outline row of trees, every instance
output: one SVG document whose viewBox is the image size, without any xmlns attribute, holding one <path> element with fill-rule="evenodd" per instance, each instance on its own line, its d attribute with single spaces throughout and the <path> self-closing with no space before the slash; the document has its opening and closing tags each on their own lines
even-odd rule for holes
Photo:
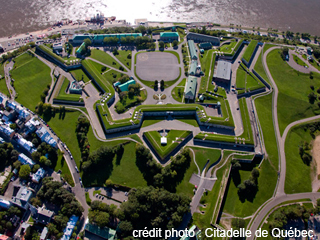
<svg viewBox="0 0 320 240">
<path fill-rule="evenodd" d="M 1 55 L 0 60 L 1 63 L 5 62 L 6 60 L 11 59 L 26 51 L 31 48 L 35 47 L 35 43 L 33 42 L 31 42 L 27 44 L 23 46 L 22 46 L 16 50 L 12 51 L 13 52 L 8 52 L 5 54 Z"/>
<path fill-rule="evenodd" d="M 85 116 L 81 114 L 78 118 L 77 123 L 76 129 L 78 144 L 81 151 L 81 154 L 82 162 L 87 161 L 89 155 L 90 145 L 88 140 L 87 135 L 88 132 L 90 127 L 90 123 L 86 116 Z"/>
</svg>

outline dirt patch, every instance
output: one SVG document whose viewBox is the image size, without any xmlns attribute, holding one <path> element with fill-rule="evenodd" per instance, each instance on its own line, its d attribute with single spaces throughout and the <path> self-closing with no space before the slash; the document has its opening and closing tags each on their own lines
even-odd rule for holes
<svg viewBox="0 0 320 240">
<path fill-rule="evenodd" d="M 313 154 L 314 163 L 316 166 L 316 179 L 318 180 L 320 173 L 320 136 L 317 136 L 313 143 L 312 156 Z"/>
</svg>

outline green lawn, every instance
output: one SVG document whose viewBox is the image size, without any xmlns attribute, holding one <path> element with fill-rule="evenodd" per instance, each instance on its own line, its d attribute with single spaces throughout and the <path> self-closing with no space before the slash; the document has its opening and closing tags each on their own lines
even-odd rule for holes
<svg viewBox="0 0 320 240">
<path fill-rule="evenodd" d="M 90 61 L 91 66 L 93 66 L 96 70 L 100 74 L 108 70 L 109 68 L 104 66 L 104 65 L 98 63 L 92 60 L 88 59 L 89 63 Z M 102 71 L 103 68 L 106 68 L 106 70 Z"/>
<path fill-rule="evenodd" d="M 267 55 L 267 63 L 270 71 L 277 85 L 279 91 L 278 100 L 278 114 L 279 126 L 281 134 L 282 134 L 286 126 L 292 122 L 301 119 L 313 116 L 320 113 L 320 111 L 316 100 L 314 104 L 309 103 L 308 95 L 312 92 L 310 86 L 313 85 L 317 90 L 320 86 L 320 74 L 313 73 L 313 79 L 310 79 L 309 74 L 303 74 L 294 70 L 284 61 L 282 59 L 280 55 L 279 50 L 275 49 Z M 315 94 L 317 94 L 315 90 Z"/>
<path fill-rule="evenodd" d="M 91 186 L 102 186 L 107 179 L 111 179 L 113 183 L 123 185 L 130 187 L 143 187 L 148 186 L 142 174 L 136 164 L 135 155 L 135 143 L 129 143 L 124 146 L 124 153 L 118 156 L 115 156 L 112 162 L 111 169 L 110 165 L 106 165 L 100 169 L 94 172 L 84 173 L 82 176 L 83 182 L 86 187 Z"/>
<path fill-rule="evenodd" d="M 255 196 L 252 201 L 245 199 L 247 200 L 242 201 L 239 199 L 237 186 L 242 182 L 250 177 L 251 171 L 254 166 L 245 166 L 245 164 L 242 164 L 245 169 L 239 171 L 240 178 L 232 175 L 228 189 L 226 191 L 226 200 L 222 211 L 237 217 L 246 217 L 251 215 L 267 200 L 272 197 L 276 185 L 277 179 L 277 173 L 272 167 L 268 161 L 264 161 L 261 166 L 260 173 L 258 180 L 258 190 Z"/>
<path fill-rule="evenodd" d="M 262 88 L 266 87 L 265 86 L 258 78 L 243 65 L 241 64 L 237 70 L 236 81 L 236 87 L 238 91 L 238 95 L 239 94 L 256 90 Z"/>
<path fill-rule="evenodd" d="M 162 159 L 163 159 L 173 151 L 180 143 L 182 141 L 187 137 L 189 136 L 191 132 L 189 131 L 174 130 L 170 130 L 167 134 L 166 139 L 167 137 L 167 144 L 165 145 L 161 145 L 160 141 L 161 137 L 160 133 L 158 131 L 154 131 L 144 132 L 145 137 L 147 138 L 149 142 Z"/>
<path fill-rule="evenodd" d="M 118 80 L 118 78 L 120 78 L 123 74 L 117 71 L 113 70 L 110 70 L 101 75 L 103 79 L 104 78 L 108 83 L 112 84 Z"/>
<path fill-rule="evenodd" d="M 247 61 L 248 64 L 250 60 L 251 59 L 255 49 L 258 43 L 258 41 L 256 40 L 251 40 L 243 56 L 243 59 Z"/>
<path fill-rule="evenodd" d="M 118 50 L 118 52 L 119 54 L 115 56 L 118 60 L 130 70 L 131 69 L 132 51 L 128 50 Z M 129 53 L 131 57 L 129 59 L 128 57 Z"/>
<path fill-rule="evenodd" d="M 1 63 L 0 61 L 0 74 L 3 79 L 5 77 L 4 68 L 4 63 Z"/>
<path fill-rule="evenodd" d="M 66 93 L 66 91 L 70 83 L 71 82 L 67 79 L 65 78 L 61 81 L 63 81 L 62 85 L 57 96 L 56 95 L 55 99 L 60 100 L 70 101 L 79 102 L 79 100 L 81 96 L 80 94 L 72 94 Z"/>
<path fill-rule="evenodd" d="M 89 82 L 90 80 L 88 76 L 86 75 L 82 69 L 74 69 L 76 70 L 71 70 L 70 72 L 76 80 L 81 81 L 81 80 L 85 82 Z"/>
<path fill-rule="evenodd" d="M 266 81 L 270 84 L 270 80 L 268 78 L 266 73 L 265 72 L 262 61 L 262 52 L 261 52 L 256 63 L 254 67 L 254 70 Z M 265 44 L 263 48 L 263 52 L 265 53 L 268 49 L 275 46 L 276 45 L 269 44 Z"/>
<path fill-rule="evenodd" d="M 269 94 L 269 95 L 257 98 L 256 97 L 255 103 L 256 109 L 260 123 L 262 128 L 264 141 L 267 153 L 269 159 L 276 170 L 278 169 L 278 151 L 274 128 L 272 117 L 272 94 Z"/>
<path fill-rule="evenodd" d="M 305 62 L 300 59 L 296 54 L 292 54 L 294 61 L 299 65 L 303 66 L 304 67 L 308 65 L 306 64 L 305 63 Z"/>
<path fill-rule="evenodd" d="M 74 186 L 74 182 L 72 177 L 68 166 L 66 161 L 65 160 L 64 156 L 61 154 L 58 155 L 58 159 L 56 165 L 55 167 L 54 165 L 54 171 L 58 171 L 61 170 L 61 176 L 72 186 Z"/>
<path fill-rule="evenodd" d="M 313 61 L 309 61 L 310 64 L 314 67 L 320 71 L 320 67 L 316 61 L 314 59 Z"/>
<path fill-rule="evenodd" d="M 18 95 L 17 101 L 22 104 L 29 109 L 34 110 L 36 105 L 41 101 L 40 96 L 47 87 L 47 85 L 51 84 L 50 68 L 35 57 L 27 52 L 15 59 L 15 63 L 14 68 L 11 72 L 12 78 L 15 80 L 14 85 Z"/>
<path fill-rule="evenodd" d="M 182 101 L 184 90 L 185 85 L 186 81 L 186 78 L 185 78 L 172 90 L 171 94 L 174 99 L 179 102 L 183 102 Z M 180 90 L 180 95 L 179 93 Z"/>
<path fill-rule="evenodd" d="M 5 78 L 1 78 L 3 79 L 0 79 L 0 92 L 7 96 L 10 95 L 9 91 L 7 87 Z"/>
<path fill-rule="evenodd" d="M 100 62 L 112 67 L 119 69 L 120 65 L 114 58 L 107 53 L 101 50 L 97 50 L 95 49 L 91 51 L 91 53 L 90 57 L 99 61 Z"/>
<path fill-rule="evenodd" d="M 149 119 L 151 120 L 148 119 L 143 121 L 142 126 L 142 127 L 146 127 L 162 121 L 166 119 L 162 118 L 160 119 Z"/>
<path fill-rule="evenodd" d="M 81 113 L 77 111 L 73 111 L 75 112 L 66 112 L 66 114 L 64 118 L 59 118 L 59 114 L 56 114 L 55 117 L 51 118 L 52 119 L 46 121 L 47 123 L 53 130 L 61 140 L 62 142 L 66 143 L 67 146 L 71 152 L 76 164 L 80 170 L 80 165 L 81 153 L 78 145 L 77 136 L 76 131 L 75 133 L 77 120 Z"/>
<path fill-rule="evenodd" d="M 236 41 L 232 41 L 229 43 L 224 44 L 220 47 L 220 51 L 226 53 L 232 53 L 233 51 L 233 50 L 237 44 L 237 42 Z"/>
<path fill-rule="evenodd" d="M 189 124 L 195 127 L 198 127 L 199 126 L 198 122 L 194 119 L 176 119 L 178 120 L 185 123 Z"/>
<path fill-rule="evenodd" d="M 311 167 L 304 164 L 299 154 L 299 145 L 302 145 L 304 141 L 309 143 L 312 139 L 312 138 L 308 131 L 304 131 L 303 126 L 299 127 L 296 127 L 289 132 L 287 136 L 285 145 L 286 161 L 286 171 L 285 192 L 288 194 L 295 193 L 308 192 L 312 192 L 311 181 Z"/>
</svg>

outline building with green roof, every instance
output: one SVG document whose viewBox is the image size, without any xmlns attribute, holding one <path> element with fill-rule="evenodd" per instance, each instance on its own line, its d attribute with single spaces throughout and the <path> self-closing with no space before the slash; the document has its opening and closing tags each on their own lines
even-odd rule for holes
<svg viewBox="0 0 320 240">
<path fill-rule="evenodd" d="M 189 76 L 186 83 L 184 92 L 185 98 L 185 99 L 194 100 L 196 96 L 197 80 L 197 78 L 192 76 Z"/>
<path fill-rule="evenodd" d="M 190 67 L 189 71 L 189 75 L 196 75 L 197 69 L 197 61 L 192 61 Z"/>
<path fill-rule="evenodd" d="M 77 50 L 76 53 L 77 55 L 81 55 L 81 53 L 85 48 L 85 44 L 83 41 L 81 45 Z"/>
<path fill-rule="evenodd" d="M 160 35 L 160 40 L 166 42 L 173 42 L 175 40 L 179 41 L 179 34 L 176 32 L 161 32 Z"/>
<path fill-rule="evenodd" d="M 75 44 L 79 44 L 83 43 L 84 40 L 88 38 L 92 41 L 93 44 L 102 44 L 105 37 L 117 37 L 119 40 L 120 43 L 120 39 L 124 37 L 134 37 L 134 38 L 138 37 L 142 37 L 142 34 L 140 33 L 120 33 L 118 34 L 91 34 L 93 35 L 85 34 L 77 34 L 73 35 L 72 42 Z"/>
<path fill-rule="evenodd" d="M 197 60 L 198 59 L 196 50 L 195 45 L 193 40 L 188 40 L 188 45 L 191 59 L 193 60 Z"/>
<path fill-rule="evenodd" d="M 135 80 L 132 79 L 128 81 L 127 82 L 120 85 L 117 87 L 123 92 L 124 91 L 128 91 L 128 89 L 129 85 L 137 83 L 135 81 Z"/>
<path fill-rule="evenodd" d="M 105 239 L 112 240 L 116 239 L 116 231 L 110 228 L 105 228 L 107 227 L 101 228 L 96 225 L 92 225 L 94 224 L 87 223 L 85 227 L 85 231 L 86 231 Z"/>
</svg>

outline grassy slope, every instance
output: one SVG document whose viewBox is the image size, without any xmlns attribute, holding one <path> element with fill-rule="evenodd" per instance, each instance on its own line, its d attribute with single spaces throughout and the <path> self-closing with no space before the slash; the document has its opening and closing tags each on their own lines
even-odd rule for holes
<svg viewBox="0 0 320 240">
<path fill-rule="evenodd" d="M 254 67 L 254 70 L 265 80 L 269 83 L 270 83 L 270 82 L 264 70 L 262 62 L 262 52 L 261 52 L 256 63 Z M 263 52 L 265 52 L 270 48 L 275 46 L 276 45 L 269 44 L 265 44 L 263 50 Z"/>
<path fill-rule="evenodd" d="M 251 40 L 243 56 L 243 60 L 244 58 L 249 64 L 249 62 L 256 47 L 258 42 L 257 40 Z"/>
<path fill-rule="evenodd" d="M 74 76 L 75 79 L 79 81 L 82 80 L 85 82 L 88 82 L 90 80 L 88 76 L 84 73 L 82 69 L 76 69 L 69 72 Z"/>
<path fill-rule="evenodd" d="M 276 183 L 277 177 L 277 173 L 272 167 L 268 161 L 264 161 L 261 166 L 260 173 L 258 180 L 258 187 L 259 189 L 255 197 L 252 202 L 246 200 L 243 202 L 241 202 L 238 196 L 238 190 L 232 178 L 230 181 L 230 184 L 227 193 L 226 201 L 224 206 L 223 211 L 238 217 L 244 217 L 249 216 L 255 212 L 265 201 L 272 197 Z M 241 182 L 249 178 L 251 173 L 250 170 L 240 170 Z"/>
<path fill-rule="evenodd" d="M 309 74 L 303 74 L 298 72 L 293 69 L 284 61 L 282 59 L 280 55 L 279 50 L 276 49 L 269 53 L 267 57 L 267 63 L 273 77 L 278 87 L 279 92 L 278 101 L 278 112 L 279 126 L 281 134 L 282 134 L 286 126 L 290 123 L 297 120 L 313 116 L 316 114 L 320 113 L 319 108 L 317 105 L 317 101 L 313 105 L 309 103 L 308 96 L 312 91 L 310 88 L 310 85 L 314 85 L 315 89 L 320 88 L 320 74 L 314 73 L 313 75 L 313 79 L 310 79 Z M 286 76 L 285 78 L 282 76 Z"/>
<path fill-rule="evenodd" d="M 1 79 L 0 80 L 0 92 L 7 96 L 8 94 L 9 96 L 9 91 L 7 87 L 5 78 Z"/>
<path fill-rule="evenodd" d="M 19 95 L 17 101 L 22 104 L 26 107 L 33 110 L 40 100 L 40 96 L 46 88 L 48 84 L 50 85 L 51 83 L 50 68 L 43 63 L 35 57 L 32 57 L 26 53 L 15 59 L 15 68 L 11 71 L 12 77 L 15 81 L 14 85 L 16 90 Z"/>
<path fill-rule="evenodd" d="M 90 57 L 99 61 L 109 66 L 119 69 L 120 65 L 114 58 L 107 53 L 103 51 L 94 49 L 94 50 L 91 51 L 91 53 Z"/>
<path fill-rule="evenodd" d="M 299 145 L 305 141 L 310 142 L 312 139 L 309 133 L 304 131 L 302 127 L 296 127 L 289 132 L 287 136 L 285 145 L 286 159 L 286 172 L 285 191 L 287 194 L 305 192 L 312 192 L 311 184 L 310 167 L 303 163 L 302 159 L 300 158 L 299 151 Z"/>
<path fill-rule="evenodd" d="M 269 95 L 257 98 L 255 101 L 255 104 L 260 123 L 262 128 L 264 140 L 265 145 L 269 160 L 270 160 L 275 169 L 278 169 L 278 152 L 276 139 L 274 131 L 274 127 L 272 117 L 272 94 L 269 94 Z"/>
<path fill-rule="evenodd" d="M 65 78 L 63 81 L 63 83 L 60 89 L 58 96 L 57 95 L 56 99 L 63 100 L 73 101 L 78 102 L 81 95 L 79 94 L 67 94 L 66 91 L 68 87 L 70 82 L 69 81 L 69 80 Z"/>
<path fill-rule="evenodd" d="M 199 92 L 202 93 L 206 91 L 207 90 L 209 74 L 210 70 L 210 65 L 213 55 L 213 49 L 209 50 L 207 50 L 203 55 L 203 57 L 200 57 L 200 61 L 202 70 L 205 74 L 205 75 L 201 77 L 201 80 Z M 213 72 L 213 68 L 212 66 L 211 72 Z M 212 82 L 208 83 L 211 84 L 211 83 Z"/>
</svg>

